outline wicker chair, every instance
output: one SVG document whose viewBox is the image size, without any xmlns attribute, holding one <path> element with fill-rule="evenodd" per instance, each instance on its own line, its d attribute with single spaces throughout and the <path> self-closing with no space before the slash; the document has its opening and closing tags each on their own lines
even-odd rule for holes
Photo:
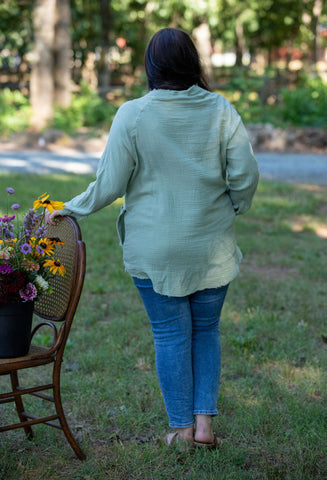
<svg viewBox="0 0 327 480">
<path fill-rule="evenodd" d="M 85 245 L 81 238 L 79 226 L 72 217 L 59 217 L 56 226 L 48 227 L 48 237 L 59 237 L 66 245 L 60 249 L 60 258 L 66 269 L 66 274 L 62 276 L 56 275 L 50 282 L 53 288 L 53 294 L 42 296 L 35 304 L 34 313 L 42 319 L 32 330 L 32 343 L 28 355 L 21 357 L 0 359 L 0 375 L 10 375 L 12 390 L 6 393 L 0 394 L 0 404 L 14 401 L 20 422 L 4 426 L 0 425 L 0 432 L 23 427 L 28 438 L 33 437 L 32 425 L 42 423 L 62 429 L 69 443 L 79 459 L 84 460 L 85 455 L 77 443 L 67 423 L 62 404 L 60 390 L 60 379 L 62 359 L 72 323 L 82 290 L 85 272 Z M 52 382 L 27 388 L 20 387 L 17 371 L 40 366 L 53 363 L 52 376 Z M 48 415 L 37 417 L 25 411 L 22 395 L 32 395 L 54 403 L 55 407 Z M 52 346 L 49 348 L 33 345 L 33 336 L 42 328 L 51 328 L 53 337 Z M 46 390 L 50 390 L 50 395 L 44 394 Z"/>
</svg>

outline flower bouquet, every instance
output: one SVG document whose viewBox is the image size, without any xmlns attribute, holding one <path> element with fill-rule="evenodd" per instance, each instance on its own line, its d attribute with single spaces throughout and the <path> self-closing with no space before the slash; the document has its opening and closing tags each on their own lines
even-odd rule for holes
<svg viewBox="0 0 327 480">
<path fill-rule="evenodd" d="M 7 187 L 7 214 L 0 218 L 0 305 L 22 302 L 35 301 L 45 293 L 51 293 L 51 287 L 48 282 L 49 276 L 58 274 L 65 275 L 65 268 L 57 257 L 57 250 L 54 258 L 55 246 L 64 245 L 59 238 L 47 237 L 47 227 L 44 223 L 45 209 L 51 212 L 64 208 L 64 203 L 51 201 L 46 193 L 42 195 L 33 203 L 33 207 L 24 215 L 22 221 L 18 220 L 17 213 L 21 206 L 15 202 L 11 206 L 14 215 L 9 215 L 9 197 L 15 193 L 13 188 Z M 38 208 L 43 208 L 42 214 L 37 214 Z"/>
<path fill-rule="evenodd" d="M 52 288 L 48 281 L 51 276 L 65 274 L 65 268 L 58 257 L 58 251 L 64 243 L 58 237 L 48 237 L 47 232 L 47 227 L 44 223 L 45 210 L 53 211 L 63 209 L 64 203 L 51 201 L 48 194 L 41 195 L 19 222 L 17 213 L 21 205 L 12 203 L 11 208 L 15 214 L 9 216 L 9 197 L 15 193 L 13 188 L 7 187 L 7 213 L 0 220 L 0 358 L 18 357 L 24 355 L 29 351 L 30 345 L 32 320 L 35 302 L 44 294 L 51 293 Z M 43 212 L 39 215 L 37 212 L 39 208 L 43 208 Z"/>
</svg>

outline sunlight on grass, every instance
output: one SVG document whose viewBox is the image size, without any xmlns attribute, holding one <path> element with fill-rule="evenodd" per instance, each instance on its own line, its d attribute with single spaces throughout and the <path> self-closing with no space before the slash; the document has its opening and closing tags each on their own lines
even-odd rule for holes
<svg viewBox="0 0 327 480">
<path fill-rule="evenodd" d="M 291 221 L 291 228 L 293 232 L 314 232 L 319 238 L 327 239 L 327 223 L 323 223 L 313 217 L 305 215 L 301 215 Z"/>
<path fill-rule="evenodd" d="M 124 197 L 120 197 L 122 198 L 119 198 L 113 202 L 113 205 L 120 206 L 122 206 L 124 203 Z"/>
</svg>

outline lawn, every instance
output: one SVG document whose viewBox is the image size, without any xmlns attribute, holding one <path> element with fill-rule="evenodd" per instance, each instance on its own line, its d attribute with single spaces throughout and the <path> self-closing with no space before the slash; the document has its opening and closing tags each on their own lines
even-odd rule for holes
<svg viewBox="0 0 327 480">
<path fill-rule="evenodd" d="M 87 271 L 84 289 L 73 327 L 64 362 L 62 380 L 64 406 L 71 426 L 87 455 L 85 463 L 77 460 L 61 432 L 42 425 L 34 426 L 35 440 L 27 441 L 22 430 L 0 434 L 0 479 L 13 480 L 78 480 L 183 480 L 321 480 L 327 477 L 327 311 L 326 291 L 327 269 L 327 188 L 307 185 L 294 185 L 261 181 L 251 211 L 237 219 L 238 242 L 244 255 L 241 274 L 231 285 L 222 314 L 222 374 L 219 403 L 220 414 L 215 420 L 215 429 L 224 442 L 219 451 L 197 451 L 191 455 L 168 449 L 160 440 L 168 430 L 166 415 L 156 376 L 151 333 L 143 307 L 131 280 L 124 270 L 114 223 L 120 208 L 119 202 L 97 213 L 80 223 L 87 248 Z M 3 193 L 8 185 L 16 189 L 16 200 L 26 210 L 39 195 L 47 191 L 53 200 L 66 200 L 86 188 L 92 177 L 74 175 L 28 176 L 0 174 L 0 189 Z M 1 417 L 14 419 L 12 405 L 1 406 Z M 0 389 L 5 389 L 6 379 L 0 378 Z M 5 209 L 1 195 L 0 214 Z M 46 336 L 39 336 L 39 342 L 47 342 Z M 41 369 L 32 375 L 46 375 Z M 43 408 L 41 399 L 37 407 Z"/>
</svg>

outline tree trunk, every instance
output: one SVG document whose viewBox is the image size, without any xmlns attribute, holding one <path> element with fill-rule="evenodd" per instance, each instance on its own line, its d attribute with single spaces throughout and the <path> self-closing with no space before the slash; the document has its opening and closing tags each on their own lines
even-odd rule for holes
<svg viewBox="0 0 327 480">
<path fill-rule="evenodd" d="M 203 70 L 205 76 L 209 82 L 212 81 L 213 75 L 212 61 L 211 58 L 212 53 L 211 36 L 210 29 L 208 23 L 202 23 L 197 27 L 193 30 L 192 34 L 200 57 Z"/>
<path fill-rule="evenodd" d="M 72 55 L 70 31 L 71 19 L 70 4 L 69 0 L 56 0 L 56 18 L 55 27 L 54 50 L 54 99 L 55 103 L 62 107 L 68 107 L 71 102 L 71 63 Z"/>
<path fill-rule="evenodd" d="M 243 64 L 243 55 L 245 51 L 246 47 L 243 25 L 242 15 L 240 15 L 236 18 L 235 37 L 236 65 L 241 67 Z"/>
<path fill-rule="evenodd" d="M 99 50 L 99 58 L 97 62 L 98 84 L 98 92 L 101 97 L 105 98 L 108 91 L 110 87 L 110 74 L 109 51 L 111 40 L 112 16 L 111 18 L 110 0 L 100 0 L 101 35 Z"/>
<path fill-rule="evenodd" d="M 40 129 L 46 126 L 48 120 L 52 118 L 53 114 L 54 86 L 53 88 L 53 50 L 54 36 L 55 10 L 56 0 L 36 0 L 33 12 L 34 42 L 33 60 L 30 82 L 30 99 L 33 112 L 31 120 L 32 128 Z"/>
<path fill-rule="evenodd" d="M 322 0 L 316 0 L 314 1 L 313 12 L 313 37 L 314 35 L 313 44 L 313 60 L 315 64 L 318 62 L 319 58 L 319 47 L 320 47 L 318 39 L 318 33 L 319 19 L 321 15 L 322 11 Z"/>
</svg>

